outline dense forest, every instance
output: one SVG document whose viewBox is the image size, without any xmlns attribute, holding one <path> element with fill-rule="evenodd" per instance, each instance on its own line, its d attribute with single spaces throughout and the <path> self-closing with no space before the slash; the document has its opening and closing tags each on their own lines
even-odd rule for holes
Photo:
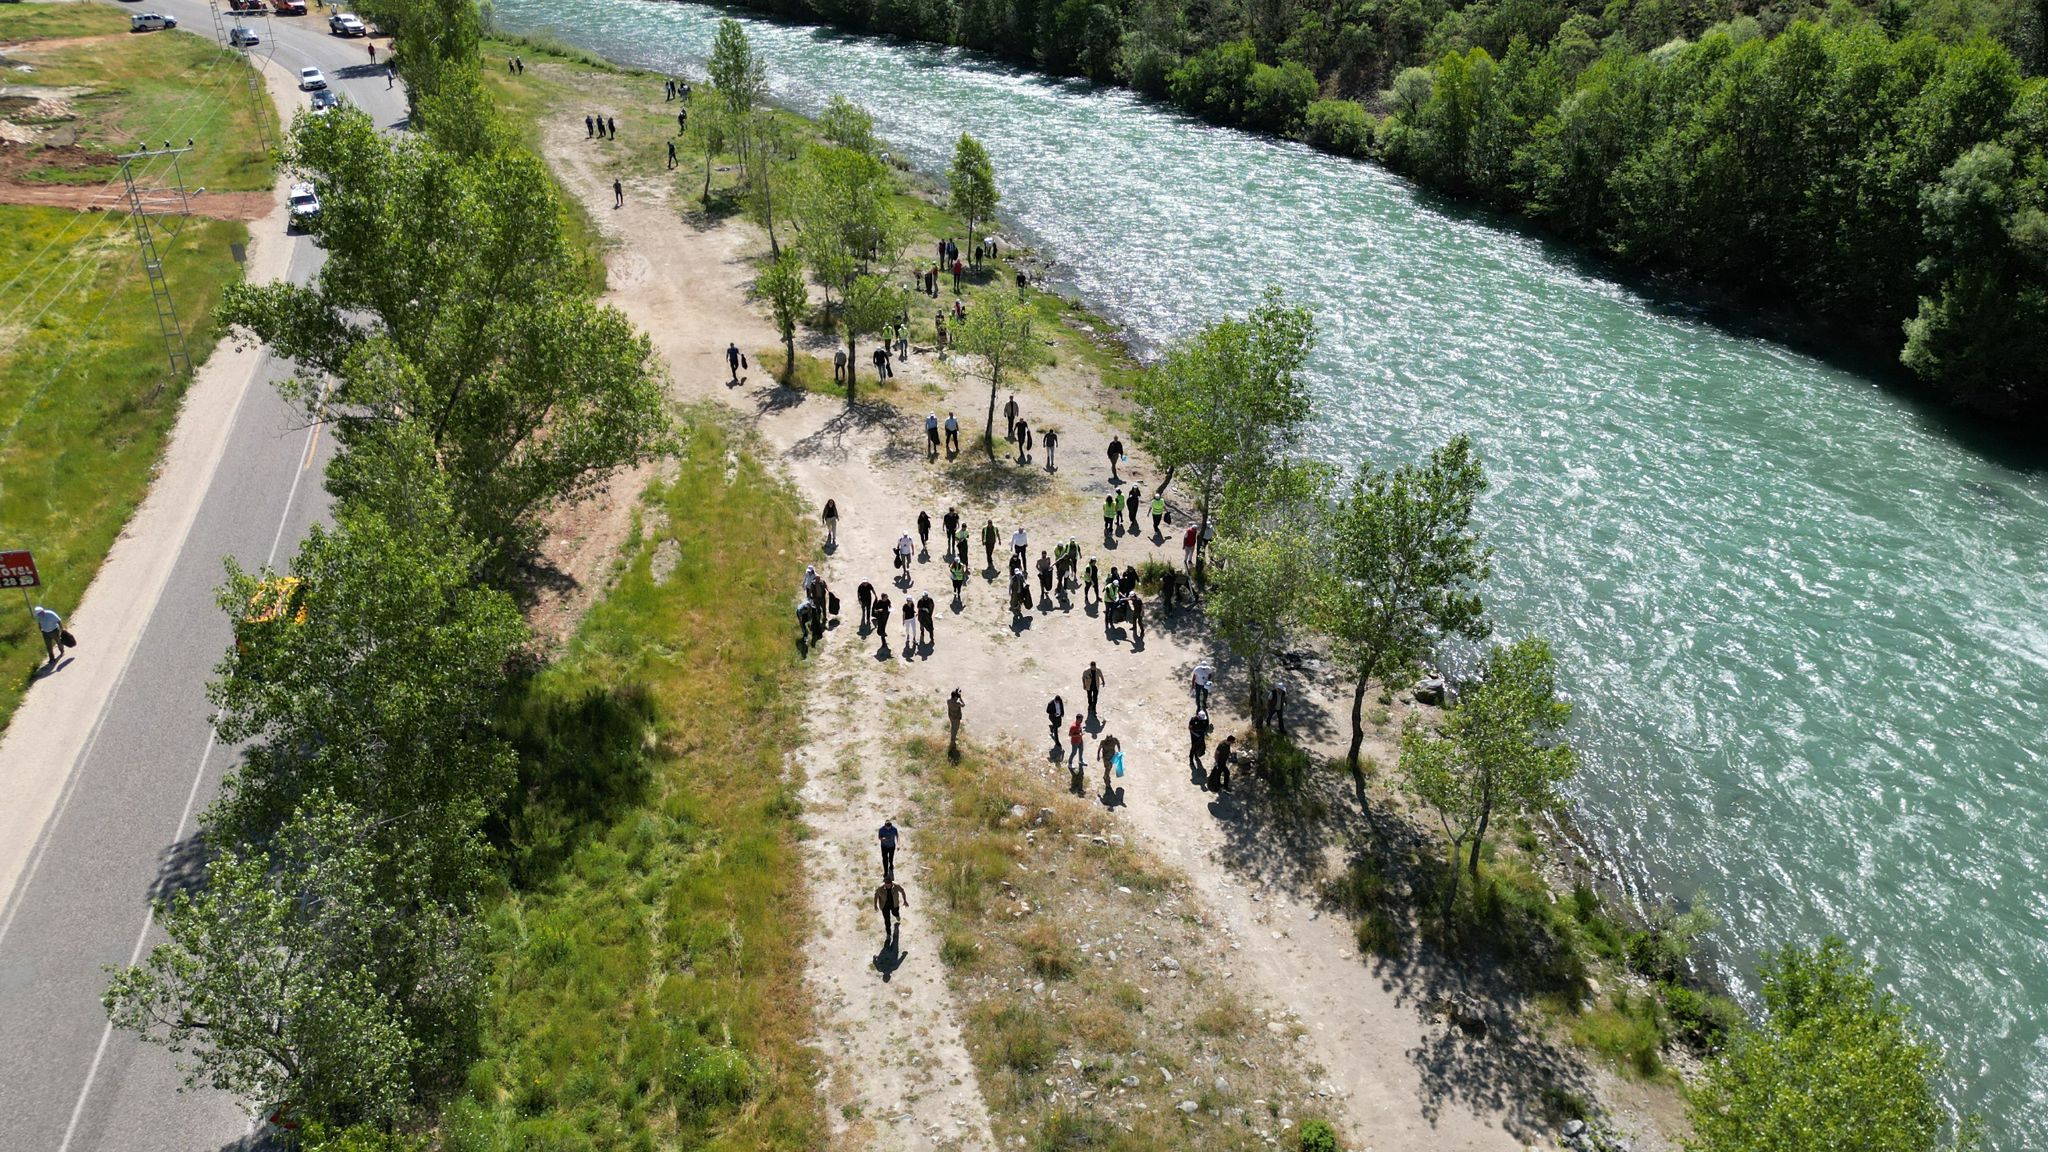
<svg viewBox="0 0 2048 1152">
<path fill-rule="evenodd" d="M 1891 351 L 1941 395 L 1979 413 L 2048 425 L 2048 78 L 2048 0 L 1892 0 L 1822 7 L 1808 0 L 1270 0 L 741 0 L 777 15 L 972 47 L 1046 71 L 1129 85 L 1214 122 L 1273 132 L 1340 154 L 1378 159 L 1426 184 L 1508 209 L 1631 263 L 1693 275 L 1754 306 L 1794 315 L 1834 340 Z"/>
</svg>

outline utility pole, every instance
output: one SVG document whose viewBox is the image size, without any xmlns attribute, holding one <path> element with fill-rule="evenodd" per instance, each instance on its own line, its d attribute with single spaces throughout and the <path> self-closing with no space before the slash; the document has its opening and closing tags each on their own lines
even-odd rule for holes
<svg viewBox="0 0 2048 1152">
<path fill-rule="evenodd" d="M 259 39 L 265 61 L 273 59 L 275 49 L 268 5 L 256 11 L 232 10 L 224 14 L 221 7 L 221 0 L 208 0 L 216 32 L 217 43 L 224 50 L 233 50 L 243 46 L 229 43 L 230 25 L 240 26 L 254 16 L 261 15 L 263 27 Z M 254 110 L 254 126 L 262 149 L 268 153 L 274 146 L 268 132 L 265 110 L 267 98 L 256 53 L 251 52 L 247 54 L 250 67 L 246 76 Z"/>
<path fill-rule="evenodd" d="M 143 267 L 149 283 L 160 329 L 172 372 L 189 376 L 191 365 L 183 333 L 155 243 L 152 223 L 135 176 L 134 161 L 170 155 L 177 178 L 181 214 L 189 214 L 189 202 L 185 195 L 177 158 L 193 149 L 187 148 L 146 149 L 120 156 L 131 221 L 134 225 Z"/>
</svg>

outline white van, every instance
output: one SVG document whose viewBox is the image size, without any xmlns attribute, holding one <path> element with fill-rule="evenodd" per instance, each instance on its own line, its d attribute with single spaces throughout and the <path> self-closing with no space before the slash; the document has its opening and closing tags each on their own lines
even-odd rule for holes
<svg viewBox="0 0 2048 1152">
<path fill-rule="evenodd" d="M 174 17 L 153 13 L 140 13 L 131 16 L 131 31 L 136 32 L 174 28 L 178 25 Z"/>
</svg>

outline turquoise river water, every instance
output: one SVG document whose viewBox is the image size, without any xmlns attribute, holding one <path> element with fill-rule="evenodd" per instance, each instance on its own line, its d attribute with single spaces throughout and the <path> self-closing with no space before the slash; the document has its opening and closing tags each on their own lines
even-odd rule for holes
<svg viewBox="0 0 2048 1152">
<path fill-rule="evenodd" d="M 814 112 L 835 92 L 866 105 L 896 152 L 927 172 L 941 172 L 960 131 L 981 137 L 994 157 L 1010 226 L 1057 256 L 1068 287 L 1152 347 L 1250 302 L 1269 281 L 1315 309 L 1324 333 L 1312 376 L 1321 407 L 1316 448 L 1337 462 L 1409 460 L 1458 430 L 1476 437 L 1494 482 L 1483 516 L 1499 567 L 1490 595 L 1503 636 L 1552 636 L 1573 689 L 1586 771 L 1574 790 L 1578 824 L 1639 901 L 1684 901 L 1703 894 L 1725 918 L 1717 951 L 1738 988 L 1760 949 L 1833 931 L 1873 958 L 1951 1049 L 1953 1102 L 1985 1114 L 1998 1148 L 2048 1148 L 2048 895 L 2043 889 L 2042 719 L 2048 700 L 2048 474 L 1957 439 L 1927 412 L 1869 380 L 1630 289 L 1552 246 L 1441 205 L 1381 169 L 1186 120 L 1118 91 L 1039 78 L 966 53 L 748 20 L 780 103 Z M 496 0 L 502 27 L 555 34 L 623 63 L 699 74 L 720 11 L 641 0 Z"/>
</svg>

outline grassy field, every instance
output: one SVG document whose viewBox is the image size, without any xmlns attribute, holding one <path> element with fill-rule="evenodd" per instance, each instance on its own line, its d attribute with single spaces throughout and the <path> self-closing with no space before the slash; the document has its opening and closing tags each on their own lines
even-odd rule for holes
<svg viewBox="0 0 2048 1152">
<path fill-rule="evenodd" d="M 783 754 L 800 740 L 799 672 L 785 607 L 789 564 L 809 547 L 792 494 L 712 415 L 690 421 L 676 479 L 652 489 L 617 585 L 584 621 L 564 658 L 536 677 L 513 722 L 523 748 L 522 804 L 504 829 L 514 886 L 489 915 L 496 966 L 482 1058 L 443 1117 L 443 1147 L 464 1149 L 794 1149 L 818 1147 L 824 1130 L 805 1037 L 811 1025 L 802 978 L 807 913 L 799 854 L 799 780 L 786 775 Z"/>
<path fill-rule="evenodd" d="M 271 158 L 258 147 L 259 123 L 273 141 L 278 138 L 277 115 L 264 90 L 248 86 L 249 70 L 240 53 L 218 48 L 209 38 L 183 30 L 140 35 L 127 33 L 126 13 L 93 5 L 0 5 L 0 42 L 74 36 L 100 37 L 46 48 L 30 43 L 9 47 L 9 60 L 34 67 L 32 75 L 10 75 L 10 82 L 87 91 L 61 98 L 62 108 L 53 115 L 47 105 L 0 107 L 0 113 L 41 133 L 8 177 L 24 182 L 97 186 L 120 176 L 111 157 L 145 142 L 159 148 L 167 138 L 179 147 L 192 139 L 193 151 L 178 161 L 185 188 L 226 191 L 266 189 L 272 184 Z M 172 164 L 159 160 L 150 164 L 144 179 L 162 183 L 172 178 Z"/>
</svg>

